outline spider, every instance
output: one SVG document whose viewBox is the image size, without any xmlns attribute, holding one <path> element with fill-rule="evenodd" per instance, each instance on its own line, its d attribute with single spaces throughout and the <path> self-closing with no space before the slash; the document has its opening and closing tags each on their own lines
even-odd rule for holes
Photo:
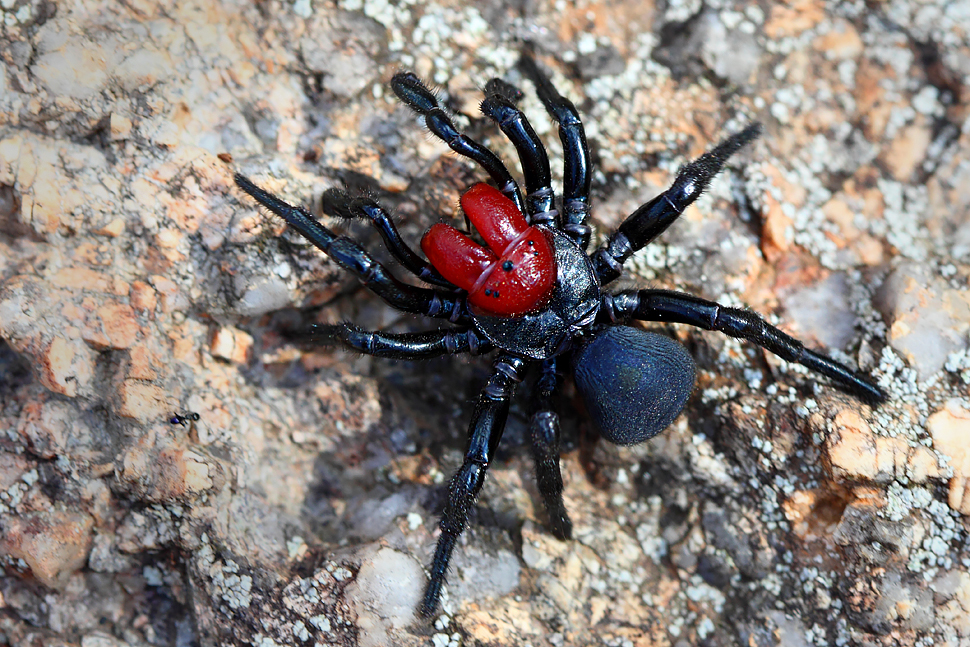
<svg viewBox="0 0 970 647">
<path fill-rule="evenodd" d="M 685 293 L 656 289 L 609 292 L 603 289 L 620 276 L 625 260 L 663 233 L 703 192 L 731 155 L 760 135 L 761 125 L 753 123 L 680 169 L 671 187 L 630 214 L 602 246 L 590 254 L 590 155 L 579 114 L 573 104 L 560 94 L 529 54 L 519 64 L 558 127 L 564 153 L 563 195 L 558 201 L 552 188 L 547 152 L 524 114 L 517 107 L 522 91 L 501 79 L 488 81 L 480 110 L 497 124 L 517 150 L 525 180 L 525 195 L 498 156 L 457 128 L 434 93 L 412 72 L 396 73 L 391 82 L 392 91 L 452 150 L 478 164 L 498 187 L 477 183 L 461 196 L 460 206 L 485 245 L 445 223 L 434 224 L 421 239 L 425 260 L 403 241 L 385 210 L 374 200 L 331 189 L 323 194 L 322 210 L 333 217 L 370 219 L 388 249 L 403 267 L 431 287 L 419 287 L 400 281 L 352 239 L 335 235 L 303 208 L 292 206 L 238 174 L 234 178 L 239 188 L 274 213 L 397 310 L 450 321 L 453 328 L 402 334 L 366 331 L 349 323 L 312 326 L 308 341 L 342 345 L 360 353 L 389 358 L 415 360 L 448 354 L 497 352 L 493 372 L 481 392 L 470 423 L 463 464 L 451 480 L 421 611 L 427 618 L 435 613 L 453 552 L 503 434 L 513 392 L 530 369 L 537 370 L 530 430 L 537 483 L 555 537 L 568 539 L 572 528 L 562 497 L 559 418 L 551 402 L 568 370 L 592 422 L 603 438 L 620 446 L 641 443 L 665 429 L 681 413 L 694 386 L 695 366 L 685 347 L 671 338 L 624 324 L 632 320 L 685 324 L 743 339 L 825 376 L 842 389 L 873 405 L 885 401 L 886 392 L 849 368 L 810 349 L 750 311 L 726 306 Z"/>
</svg>

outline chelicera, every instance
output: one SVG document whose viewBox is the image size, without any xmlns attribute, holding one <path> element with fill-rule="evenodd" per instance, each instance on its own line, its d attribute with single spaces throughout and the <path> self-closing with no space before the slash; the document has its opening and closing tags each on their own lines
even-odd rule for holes
<svg viewBox="0 0 970 647">
<path fill-rule="evenodd" d="M 390 82 L 395 95 L 425 120 L 427 128 L 457 153 L 472 160 L 487 172 L 496 188 L 478 183 L 461 196 L 461 207 L 485 245 L 442 222 L 431 227 L 420 243 L 427 262 L 403 241 L 385 210 L 376 201 L 329 189 L 323 196 L 323 211 L 333 217 L 370 219 L 401 266 L 432 287 L 417 287 L 397 279 L 355 241 L 334 234 L 303 208 L 290 205 L 237 174 L 237 186 L 285 221 L 395 309 L 452 322 L 453 328 L 402 334 L 365 331 L 349 323 L 314 326 L 310 337 L 323 344 L 339 343 L 355 351 L 376 356 L 412 360 L 448 354 L 497 352 L 493 373 L 482 390 L 470 422 L 464 462 L 451 481 L 421 612 L 428 617 L 436 611 L 451 556 L 502 436 L 514 390 L 531 369 L 536 373 L 530 428 L 537 482 L 555 537 L 569 539 L 572 526 L 562 500 L 562 479 L 559 464 L 560 424 L 552 402 L 564 374 L 570 372 L 594 425 L 605 439 L 620 446 L 643 442 L 666 428 L 683 409 L 695 383 L 695 364 L 684 346 L 668 337 L 627 325 L 631 320 L 685 324 L 743 339 L 829 378 L 835 385 L 873 405 L 887 399 L 884 391 L 846 366 L 809 349 L 756 314 L 683 293 L 655 288 L 612 292 L 603 289 L 620 276 L 625 261 L 667 229 L 706 188 L 731 155 L 760 135 L 760 126 L 752 123 L 681 169 L 669 189 L 634 211 L 600 248 L 588 254 L 591 170 L 585 132 L 575 106 L 558 92 L 528 55 L 520 66 L 536 87 L 539 99 L 558 124 L 564 155 L 563 195 L 559 200 L 552 191 L 548 154 L 525 116 L 516 106 L 522 92 L 497 78 L 486 84 L 482 112 L 496 122 L 518 151 L 525 180 L 525 195 L 496 154 L 458 130 L 434 94 L 413 73 L 397 73 Z"/>
</svg>

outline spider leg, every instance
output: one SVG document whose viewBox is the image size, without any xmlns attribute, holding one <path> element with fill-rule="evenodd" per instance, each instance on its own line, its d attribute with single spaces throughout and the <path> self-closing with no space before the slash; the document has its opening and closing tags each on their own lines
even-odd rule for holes
<svg viewBox="0 0 970 647">
<path fill-rule="evenodd" d="M 841 388 L 869 404 L 875 405 L 886 401 L 888 396 L 882 389 L 844 365 L 804 347 L 801 342 L 764 321 L 760 316 L 751 311 L 729 307 L 691 295 L 672 291 L 644 289 L 605 295 L 600 316 L 615 321 L 630 318 L 641 320 L 687 324 L 749 341 L 790 362 L 795 362 L 829 378 Z"/>
<path fill-rule="evenodd" d="M 391 82 L 391 88 L 398 98 L 416 113 L 424 117 L 425 123 L 430 132 L 443 141 L 455 152 L 474 161 L 486 171 L 496 184 L 501 192 L 511 199 L 522 213 L 526 213 L 520 189 L 501 160 L 485 146 L 461 133 L 446 113 L 434 93 L 429 90 L 416 75 L 410 72 L 403 72 L 394 75 Z"/>
<path fill-rule="evenodd" d="M 526 182 L 526 199 L 527 216 L 531 224 L 541 224 L 558 228 L 558 212 L 555 208 L 555 196 L 551 186 L 551 175 L 548 157 L 545 149 L 530 123 L 522 111 L 517 108 L 516 102 L 522 95 L 518 88 L 500 79 L 491 79 L 486 86 L 486 97 L 481 104 L 482 112 L 494 121 L 513 144 L 517 150 Z"/>
<path fill-rule="evenodd" d="M 394 308 L 404 311 L 439 318 L 446 318 L 454 322 L 464 322 L 468 320 L 464 297 L 431 289 L 412 286 L 398 280 L 382 265 L 378 263 L 356 242 L 346 237 L 336 235 L 318 221 L 305 209 L 292 206 L 270 193 L 258 187 L 242 175 L 236 174 L 234 178 L 237 186 L 265 207 L 282 218 L 305 238 L 320 249 L 339 265 L 356 276 L 362 283 Z"/>
<path fill-rule="evenodd" d="M 753 122 L 741 131 L 726 138 L 713 149 L 681 168 L 674 182 L 670 188 L 634 211 L 609 238 L 606 244 L 598 249 L 591 257 L 596 271 L 601 281 L 601 285 L 605 285 L 617 278 L 622 273 L 622 264 L 635 252 L 647 245 L 664 231 L 680 216 L 684 209 L 696 200 L 720 171 L 725 163 L 733 154 L 760 134 L 762 125 Z"/>
<path fill-rule="evenodd" d="M 330 345 L 341 344 L 347 348 L 368 355 L 392 359 L 415 360 L 464 353 L 475 355 L 486 353 L 494 349 L 493 344 L 473 330 L 444 330 L 394 334 L 377 331 L 367 331 L 348 323 L 330 325 L 313 325 L 306 331 L 293 335 L 298 341 L 310 345 Z"/>
<path fill-rule="evenodd" d="M 328 189 L 322 196 L 322 211 L 330 216 L 351 219 L 362 218 L 370 220 L 381 236 L 387 248 L 396 259 L 409 271 L 423 281 L 452 290 L 458 289 L 440 274 L 433 266 L 418 255 L 401 237 L 396 227 L 388 214 L 375 200 L 365 197 L 353 199 L 345 192 L 337 189 Z"/>
<path fill-rule="evenodd" d="M 589 198 L 591 182 L 591 161 L 583 125 L 574 104 L 559 93 L 548 78 L 538 67 L 531 55 L 526 54 L 521 59 L 520 66 L 536 87 L 537 94 L 547 111 L 559 123 L 559 136 L 563 146 L 564 166 L 562 229 L 583 249 L 587 249 L 590 238 L 590 229 L 586 224 L 591 208 Z"/>
<path fill-rule="evenodd" d="M 563 483 L 560 467 L 560 432 L 559 417 L 554 408 L 552 401 L 559 384 L 560 377 L 556 369 L 556 357 L 543 362 L 535 394 L 535 412 L 532 417 L 530 425 L 533 455 L 535 463 L 537 487 L 549 516 L 551 532 L 559 539 L 567 539 L 571 537 L 572 525 L 562 499 Z"/>
<path fill-rule="evenodd" d="M 504 352 L 496 360 L 493 365 L 495 369 L 482 391 L 469 427 L 469 438 L 463 464 L 451 480 L 447 502 L 440 523 L 441 533 L 437 543 L 428 584 L 421 609 L 422 614 L 429 618 L 437 609 L 448 566 L 458 538 L 466 526 L 469 511 L 482 487 L 488 467 L 503 433 L 515 385 L 521 381 L 525 373 L 526 361 Z"/>
</svg>

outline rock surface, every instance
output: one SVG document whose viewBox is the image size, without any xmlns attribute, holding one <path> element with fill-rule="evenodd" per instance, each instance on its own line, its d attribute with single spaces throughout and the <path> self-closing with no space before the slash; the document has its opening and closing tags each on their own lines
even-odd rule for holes
<svg viewBox="0 0 970 647">
<path fill-rule="evenodd" d="M 970 645 L 970 240 L 970 11 L 956 1 L 731 3 L 727 0 L 480 3 L 381 0 L 125 3 L 0 1 L 0 642 L 18 646 L 231 645 L 942 645 Z M 439 617 L 427 622 L 415 617 L 449 476 L 460 462 L 467 419 L 490 367 L 487 359 L 462 357 L 407 364 L 294 345 L 285 332 L 315 322 L 353 321 L 364 327 L 406 331 L 438 326 L 393 312 L 234 188 L 236 170 L 291 201 L 318 208 L 320 193 L 333 186 L 374 195 L 392 211 L 406 239 L 416 242 L 431 222 L 454 216 L 458 193 L 484 174 L 425 133 L 386 88 L 391 74 L 405 67 L 434 83 L 463 128 L 516 167 L 514 148 L 477 112 L 481 86 L 494 75 L 521 84 L 515 64 L 525 41 L 534 41 L 540 61 L 582 113 L 593 153 L 596 241 L 669 183 L 681 164 L 754 119 L 766 130 L 659 241 L 629 261 L 630 282 L 670 287 L 759 311 L 784 329 L 869 374 L 890 393 L 890 402 L 874 410 L 770 355 L 714 333 L 658 327 L 686 343 L 698 363 L 698 385 L 682 417 L 650 443 L 622 450 L 594 440 L 569 385 L 563 399 L 565 502 L 574 523 L 573 539 L 563 542 L 549 534 L 531 473 L 527 397 L 515 401 L 504 443 L 457 551 Z M 555 126 L 525 83 L 524 110 L 549 148 L 556 185 L 562 174 Z M 362 223 L 331 223 L 383 257 L 377 235 Z"/>
</svg>

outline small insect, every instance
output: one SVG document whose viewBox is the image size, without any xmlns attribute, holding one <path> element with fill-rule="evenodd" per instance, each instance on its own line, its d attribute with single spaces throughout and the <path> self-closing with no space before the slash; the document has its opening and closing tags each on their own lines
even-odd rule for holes
<svg viewBox="0 0 970 647">
<path fill-rule="evenodd" d="M 552 188 L 548 155 L 525 115 L 516 107 L 522 92 L 500 78 L 487 83 L 481 112 L 495 121 L 516 148 L 524 174 L 525 194 L 496 154 L 458 130 L 434 94 L 412 73 L 399 73 L 390 81 L 393 93 L 423 119 L 428 129 L 457 153 L 476 162 L 496 185 L 476 184 L 461 196 L 461 208 L 485 245 L 445 223 L 434 224 L 420 241 L 427 262 L 403 241 L 385 210 L 375 201 L 331 189 L 323 195 L 323 211 L 333 217 L 370 219 L 387 247 L 404 268 L 431 287 L 417 287 L 397 279 L 354 240 L 335 235 L 302 207 L 293 207 L 237 173 L 234 180 L 241 189 L 285 221 L 395 309 L 454 323 L 454 328 L 402 334 L 366 331 L 350 323 L 314 326 L 307 336 L 320 344 L 339 343 L 355 351 L 381 357 L 412 360 L 457 353 L 480 354 L 497 350 L 493 373 L 482 389 L 470 423 L 464 463 L 451 480 L 421 613 L 428 617 L 436 612 L 450 559 L 501 439 L 514 390 L 530 371 L 536 374 L 530 427 L 538 488 L 556 538 L 569 539 L 572 525 L 562 500 L 559 419 L 552 402 L 565 373 L 570 372 L 594 425 L 605 439 L 620 446 L 641 443 L 665 429 L 683 409 L 695 383 L 695 365 L 686 348 L 674 339 L 625 324 L 633 320 L 685 324 L 743 339 L 829 378 L 835 385 L 873 405 L 886 400 L 884 391 L 846 366 L 813 351 L 753 313 L 676 291 L 647 289 L 612 292 L 603 289 L 620 276 L 625 260 L 663 233 L 706 188 L 728 159 L 760 134 L 760 124 L 751 124 L 681 169 L 670 188 L 634 211 L 600 248 L 588 254 L 591 170 L 584 128 L 575 106 L 558 92 L 529 55 L 519 63 L 549 114 L 557 121 L 564 154 L 563 194 L 558 200 Z"/>
<path fill-rule="evenodd" d="M 198 421 L 200 418 L 200 414 L 193 412 L 186 412 L 184 413 L 176 413 L 169 419 L 169 423 L 173 425 L 180 425 L 184 427 L 190 426 L 192 422 Z"/>
</svg>

